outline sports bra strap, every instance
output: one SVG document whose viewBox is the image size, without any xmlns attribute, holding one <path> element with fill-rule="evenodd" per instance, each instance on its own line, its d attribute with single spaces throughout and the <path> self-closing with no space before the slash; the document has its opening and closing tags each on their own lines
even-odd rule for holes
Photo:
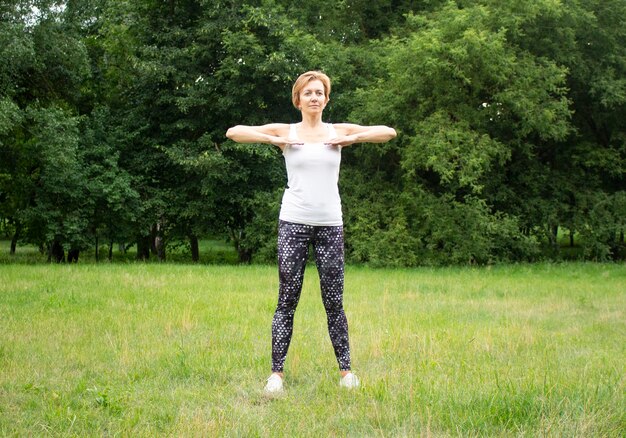
<svg viewBox="0 0 626 438">
<path fill-rule="evenodd" d="M 333 124 L 331 123 L 327 123 L 328 128 L 329 132 L 329 139 L 332 139 L 337 137 L 337 134 Z"/>
</svg>

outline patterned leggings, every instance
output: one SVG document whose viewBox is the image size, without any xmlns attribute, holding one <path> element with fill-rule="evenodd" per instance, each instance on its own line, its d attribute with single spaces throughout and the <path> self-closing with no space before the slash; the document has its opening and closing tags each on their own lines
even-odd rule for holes
<svg viewBox="0 0 626 438">
<path fill-rule="evenodd" d="M 350 370 L 350 356 L 347 321 L 343 307 L 344 255 L 343 230 L 342 226 L 313 226 L 292 223 L 279 220 L 278 241 L 279 291 L 278 304 L 273 318 L 272 329 L 272 372 L 282 372 L 292 335 L 294 314 L 301 294 L 305 268 L 308 256 L 309 244 L 313 245 L 320 282 L 323 303 L 326 311 L 329 334 L 340 370 Z"/>
</svg>

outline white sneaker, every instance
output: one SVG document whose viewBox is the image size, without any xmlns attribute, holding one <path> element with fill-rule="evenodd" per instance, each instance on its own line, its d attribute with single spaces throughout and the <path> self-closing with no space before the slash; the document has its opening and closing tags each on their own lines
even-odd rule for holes
<svg viewBox="0 0 626 438">
<path fill-rule="evenodd" d="M 356 375 L 350 372 L 340 379 L 340 387 L 343 387 L 349 389 L 353 389 L 359 387 L 360 383 L 359 380 Z"/>
<path fill-rule="evenodd" d="M 267 383 L 263 391 L 268 394 L 277 394 L 283 392 L 283 379 L 277 374 L 273 373 L 267 380 Z"/>
</svg>

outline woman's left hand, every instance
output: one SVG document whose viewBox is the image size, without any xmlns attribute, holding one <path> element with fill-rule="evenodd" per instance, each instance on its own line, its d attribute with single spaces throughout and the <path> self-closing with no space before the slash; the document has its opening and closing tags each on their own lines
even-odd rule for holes
<svg viewBox="0 0 626 438">
<path fill-rule="evenodd" d="M 348 146 L 352 144 L 357 143 L 357 136 L 355 135 L 341 135 L 339 136 L 329 140 L 324 143 L 333 146 L 342 146 L 340 147 Z"/>
</svg>

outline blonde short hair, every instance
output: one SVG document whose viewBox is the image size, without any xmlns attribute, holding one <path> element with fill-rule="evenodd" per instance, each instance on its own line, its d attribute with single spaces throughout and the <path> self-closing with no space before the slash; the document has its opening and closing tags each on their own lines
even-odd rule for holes
<svg viewBox="0 0 626 438">
<path fill-rule="evenodd" d="M 299 109 L 300 99 L 300 93 L 303 88 L 310 82 L 314 80 L 320 80 L 324 86 L 325 94 L 328 101 L 331 90 L 331 83 L 330 79 L 327 75 L 320 71 L 309 71 L 300 75 L 295 82 L 292 89 L 292 102 L 295 108 Z"/>
</svg>

